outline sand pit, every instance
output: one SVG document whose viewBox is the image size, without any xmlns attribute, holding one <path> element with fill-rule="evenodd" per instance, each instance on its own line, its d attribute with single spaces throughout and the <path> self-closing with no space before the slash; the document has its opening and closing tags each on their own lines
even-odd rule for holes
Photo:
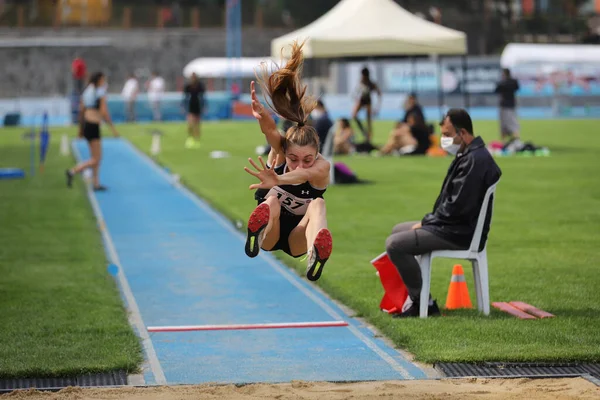
<svg viewBox="0 0 600 400">
<path fill-rule="evenodd" d="M 138 388 L 92 389 L 68 388 L 56 393 L 33 391 L 17 391 L 0 397 L 9 400 L 20 399 L 35 400 L 39 399 L 48 400 L 182 400 L 210 399 L 229 400 L 262 399 L 292 399 L 321 400 L 402 398 L 436 400 L 441 399 L 484 399 L 488 400 L 531 399 L 563 400 L 570 399 L 600 399 L 600 387 L 582 378 L 564 379 L 454 379 L 423 381 L 403 381 L 369 382 L 340 384 L 304 382 L 298 381 L 287 384 L 256 384 L 238 387 L 233 385 L 219 386 L 202 385 L 196 386 L 173 386 Z"/>
</svg>

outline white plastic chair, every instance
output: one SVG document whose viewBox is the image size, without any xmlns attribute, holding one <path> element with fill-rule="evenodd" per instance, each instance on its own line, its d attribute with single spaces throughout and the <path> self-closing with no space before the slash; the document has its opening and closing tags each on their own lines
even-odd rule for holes
<svg viewBox="0 0 600 400">
<path fill-rule="evenodd" d="M 469 260 L 472 264 L 478 310 L 483 311 L 484 315 L 489 315 L 490 311 L 489 284 L 488 276 L 487 243 L 483 250 L 479 251 L 487 209 L 491 199 L 495 192 L 498 181 L 489 188 L 486 193 L 480 211 L 475 231 L 469 249 L 465 250 L 438 250 L 426 253 L 416 258 L 420 266 L 422 277 L 422 287 L 420 297 L 420 318 L 426 318 L 428 314 L 428 308 L 430 292 L 431 274 L 431 263 L 434 258 L 448 258 Z M 493 212 L 493 199 L 490 206 L 490 216 Z"/>
<path fill-rule="evenodd" d="M 336 130 L 336 124 L 333 124 L 329 130 L 321 149 L 321 153 L 326 160 L 330 162 L 331 165 L 330 170 L 330 185 L 333 185 L 335 182 L 335 170 L 333 156 L 334 151 L 333 144 L 335 134 Z"/>
</svg>

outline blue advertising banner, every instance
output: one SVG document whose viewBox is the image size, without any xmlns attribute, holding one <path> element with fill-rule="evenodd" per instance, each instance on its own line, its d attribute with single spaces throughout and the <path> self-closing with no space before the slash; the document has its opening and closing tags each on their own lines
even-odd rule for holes
<svg viewBox="0 0 600 400">
<path fill-rule="evenodd" d="M 556 95 L 575 96 L 600 96 L 600 64 L 584 63 L 532 63 L 520 64 L 512 68 L 512 75 L 519 81 L 520 87 L 519 96 L 534 97 L 544 97 Z"/>
<path fill-rule="evenodd" d="M 379 81 L 383 91 L 393 93 L 401 92 L 406 93 L 413 91 L 420 93 L 432 93 L 437 92 L 440 85 L 445 94 L 461 94 L 467 92 L 472 95 L 487 95 L 494 94 L 495 87 L 501 76 L 502 69 L 499 59 L 487 59 L 479 60 L 471 58 L 467 63 L 466 80 L 461 60 L 443 61 L 440 70 L 436 63 L 431 61 L 412 62 L 387 62 L 381 65 L 383 75 Z M 526 97 L 545 97 L 558 95 L 567 96 L 600 96 L 600 63 L 583 63 L 579 62 L 561 63 L 537 63 L 531 62 L 524 64 L 519 64 L 511 69 L 513 76 L 519 81 L 520 89 L 517 96 Z M 438 78 L 441 69 L 441 79 Z"/>
<path fill-rule="evenodd" d="M 439 69 L 437 63 L 430 61 L 411 62 L 387 63 L 382 66 L 383 71 L 382 90 L 386 92 L 409 92 L 413 91 L 421 93 L 437 92 L 440 85 L 445 94 L 461 94 L 467 91 L 471 94 L 493 94 L 496 84 L 500 77 L 501 68 L 499 60 L 473 61 L 468 62 L 465 76 L 460 59 L 455 61 L 443 61 Z M 441 79 L 438 78 L 441 71 Z"/>
</svg>

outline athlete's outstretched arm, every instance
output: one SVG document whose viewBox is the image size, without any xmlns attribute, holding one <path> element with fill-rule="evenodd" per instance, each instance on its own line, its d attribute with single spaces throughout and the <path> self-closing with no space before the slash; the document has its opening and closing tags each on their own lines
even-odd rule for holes
<svg viewBox="0 0 600 400">
<path fill-rule="evenodd" d="M 310 168 L 298 168 L 294 170 L 278 176 L 278 185 L 300 184 L 307 181 L 316 187 L 325 187 L 329 184 L 330 170 L 331 166 L 329 162 L 322 158 L 320 156 Z"/>
<path fill-rule="evenodd" d="M 258 158 L 262 168 L 257 165 L 251 158 L 247 159 L 254 168 L 255 172 L 246 167 L 243 168 L 249 174 L 259 179 L 261 183 L 249 185 L 249 189 L 269 189 L 275 186 L 290 184 L 299 184 L 308 181 L 314 186 L 320 188 L 328 186 L 329 182 L 329 173 L 330 163 L 323 159 L 319 159 L 314 163 L 312 167 L 304 169 L 300 168 L 282 175 L 275 174 L 274 167 L 278 162 L 280 156 L 276 155 L 270 167 L 266 166 L 263 160 L 260 156 Z"/>
<path fill-rule="evenodd" d="M 274 120 L 270 114 L 260 102 L 256 94 L 254 80 L 251 83 L 251 103 L 253 115 L 259 123 L 262 132 L 265 136 L 267 141 L 275 153 L 282 153 L 282 136 L 280 133 Z"/>
<path fill-rule="evenodd" d="M 101 98 L 100 107 L 100 111 L 105 122 L 108 124 L 112 131 L 114 136 L 117 137 L 119 136 L 118 132 L 112 122 L 112 120 L 107 106 L 106 99 L 104 96 Z"/>
</svg>

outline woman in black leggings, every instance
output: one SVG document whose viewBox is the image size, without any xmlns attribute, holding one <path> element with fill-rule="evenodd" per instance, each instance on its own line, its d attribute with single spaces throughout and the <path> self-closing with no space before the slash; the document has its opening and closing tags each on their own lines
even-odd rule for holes
<svg viewBox="0 0 600 400">
<path fill-rule="evenodd" d="M 93 174 L 93 190 L 100 191 L 106 190 L 106 187 L 101 185 L 98 178 L 98 172 L 102 155 L 100 128 L 100 123 L 104 120 L 110 127 L 115 137 L 120 136 L 112 123 L 107 107 L 105 95 L 107 91 L 107 86 L 105 76 L 102 72 L 96 72 L 91 78 L 81 97 L 80 112 L 82 116 L 83 126 L 82 130 L 83 136 L 87 141 L 89 146 L 91 157 L 89 160 L 80 163 L 70 170 L 66 170 L 67 186 L 72 188 L 72 181 L 74 176 L 87 168 L 92 168 Z"/>
<path fill-rule="evenodd" d="M 198 79 L 197 75 L 193 73 L 189 84 L 185 86 L 183 104 L 187 113 L 188 131 L 188 137 L 185 144 L 185 148 L 199 148 L 200 130 L 200 124 L 202 115 L 204 108 L 204 100 L 205 88 L 202 82 Z"/>
</svg>

